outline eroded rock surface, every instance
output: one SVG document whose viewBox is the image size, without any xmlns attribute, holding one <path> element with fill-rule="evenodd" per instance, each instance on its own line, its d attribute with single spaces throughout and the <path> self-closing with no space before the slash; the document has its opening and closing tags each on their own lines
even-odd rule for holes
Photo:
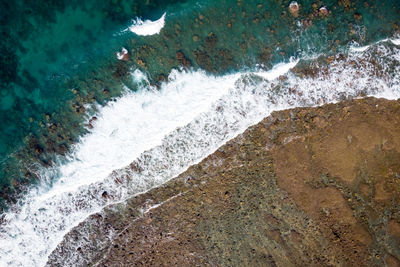
<svg viewBox="0 0 400 267">
<path fill-rule="evenodd" d="M 190 167 L 186 172 L 162 186 L 131 199 L 124 205 L 115 205 L 92 217 L 73 230 L 50 258 L 49 265 L 62 265 L 63 259 L 72 253 L 82 254 L 83 264 L 106 266 L 400 266 L 400 139 L 400 101 L 367 98 L 312 108 L 298 108 L 275 113 L 225 145 L 197 165 Z M 80 240 L 83 232 L 87 234 L 86 245 Z M 72 252 L 62 249 L 77 246 Z"/>
</svg>

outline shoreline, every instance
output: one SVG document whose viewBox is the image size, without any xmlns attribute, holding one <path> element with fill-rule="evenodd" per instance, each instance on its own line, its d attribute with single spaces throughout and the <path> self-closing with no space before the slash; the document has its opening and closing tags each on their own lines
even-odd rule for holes
<svg viewBox="0 0 400 267">
<path fill-rule="evenodd" d="M 313 32 L 320 27 L 324 28 L 338 20 L 341 15 L 349 21 L 348 26 L 332 28 L 330 45 L 319 47 L 320 44 L 313 43 L 317 53 L 329 52 L 330 49 L 340 50 L 342 45 L 354 39 L 361 44 L 376 37 L 373 30 L 386 38 L 397 31 L 395 27 L 386 29 L 391 22 L 375 21 L 386 28 L 378 32 L 374 28 L 363 37 L 356 34 L 352 25 L 360 24 L 359 17 L 354 17 L 354 13 L 367 14 L 377 12 L 372 2 L 368 9 L 356 6 L 349 8 L 342 5 L 327 5 L 327 15 L 321 16 L 319 9 L 312 6 L 301 6 L 296 17 L 290 15 L 286 6 L 280 6 L 275 10 L 266 4 L 261 6 L 249 3 L 246 7 L 224 4 L 231 11 L 218 19 L 214 18 L 211 8 L 192 10 L 195 18 L 188 23 L 182 23 L 183 18 L 166 16 L 166 24 L 158 35 L 142 37 L 135 36 L 127 37 L 121 47 L 126 47 L 129 58 L 125 61 L 105 59 L 104 65 L 95 70 L 85 68 L 84 75 L 68 79 L 61 87 L 70 91 L 71 99 L 57 112 L 40 114 L 31 126 L 35 131 L 26 137 L 22 148 L 3 166 L 4 176 L 11 181 L 2 188 L 3 198 L 9 202 L 16 202 L 32 181 L 42 180 L 37 174 L 39 169 L 53 165 L 57 158 L 67 156 L 71 153 L 71 149 L 90 129 L 89 119 L 96 115 L 98 105 L 102 105 L 120 96 L 124 85 L 135 91 L 138 85 L 133 84 L 129 72 L 133 67 L 149 74 L 150 82 L 158 88 L 166 79 L 172 69 L 203 69 L 209 73 L 218 75 L 262 63 L 265 69 L 278 62 L 283 62 L 295 55 L 297 50 L 313 39 L 312 34 L 320 37 L 323 33 Z M 243 30 L 240 25 L 251 25 L 252 32 L 247 32 L 242 36 L 231 33 Z M 287 42 L 285 35 L 277 31 L 277 27 L 290 35 L 294 39 Z M 265 27 L 281 15 L 283 16 L 277 25 Z M 344 37 L 337 43 L 332 39 L 343 32 Z M 296 20 L 303 23 L 301 27 L 296 25 Z M 260 40 L 253 36 L 263 36 L 268 35 Z M 22 191 L 15 195 L 12 190 Z M 276 47 L 280 48 L 276 51 L 271 51 Z"/>
<path fill-rule="evenodd" d="M 131 198 L 124 203 L 115 204 L 90 217 L 69 232 L 50 257 L 48 264 L 53 265 L 61 262 L 71 265 L 80 263 L 114 266 L 116 261 L 121 266 L 136 264 L 150 264 L 155 262 L 167 264 L 199 264 L 224 265 L 232 260 L 240 265 L 249 260 L 266 262 L 265 256 L 270 255 L 269 262 L 278 264 L 355 264 L 361 262 L 367 266 L 379 264 L 387 260 L 396 263 L 400 262 L 393 243 L 387 243 L 379 235 L 397 235 L 390 227 L 384 232 L 374 226 L 373 212 L 365 208 L 369 205 L 375 205 L 381 221 L 386 219 L 382 205 L 391 205 L 389 195 L 400 196 L 398 191 L 376 192 L 375 201 L 371 200 L 360 181 L 367 178 L 352 171 L 353 164 L 362 171 L 377 173 L 379 165 L 364 166 L 358 156 L 364 155 L 370 160 L 375 159 L 400 170 L 394 152 L 400 143 L 397 133 L 400 128 L 399 113 L 400 101 L 371 98 L 366 98 L 309 108 L 297 108 L 275 112 L 225 144 L 212 154 L 177 177 L 158 187 Z M 250 246 L 263 247 L 261 254 L 254 258 L 247 250 L 237 252 L 236 246 Z M 384 174 L 372 176 L 374 187 L 389 181 Z M 373 147 L 383 139 L 388 140 L 377 150 Z M 390 216 L 393 225 L 399 224 L 394 213 Z M 341 160 L 343 150 L 350 149 L 345 159 Z M 257 235 L 262 239 L 256 246 Z M 372 251 L 378 251 L 375 255 L 367 256 Z M 329 142 L 340 142 L 332 147 Z M 392 161 L 385 158 L 393 154 Z M 297 255 L 306 249 L 308 253 Z M 233 227 L 238 224 L 244 227 Z"/>
</svg>

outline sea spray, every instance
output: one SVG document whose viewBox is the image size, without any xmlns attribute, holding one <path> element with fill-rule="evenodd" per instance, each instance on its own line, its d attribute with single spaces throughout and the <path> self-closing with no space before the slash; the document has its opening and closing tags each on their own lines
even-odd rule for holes
<svg viewBox="0 0 400 267">
<path fill-rule="evenodd" d="M 10 264 L 16 259 L 22 265 L 42 265 L 46 260 L 46 253 L 51 252 L 69 229 L 74 226 L 94 211 L 99 211 L 106 203 L 101 199 L 95 199 L 102 195 L 97 192 L 107 185 L 100 184 L 112 170 L 124 167 L 144 151 L 160 145 L 163 137 L 178 127 L 182 127 L 191 121 L 199 114 L 207 111 L 212 103 L 228 92 L 229 88 L 233 86 L 234 79 L 210 77 L 201 71 L 195 72 L 183 72 L 173 71 L 169 78 L 171 82 L 163 84 L 160 91 L 150 88 L 144 88 L 138 93 L 128 93 L 115 102 L 110 102 L 106 107 L 102 108 L 91 134 L 81 138 L 80 142 L 76 145 L 68 163 L 55 168 L 42 170 L 42 180 L 50 181 L 55 180 L 54 174 L 60 177 L 50 188 L 46 187 L 31 190 L 17 209 L 19 211 L 6 214 L 5 219 L 7 223 L 1 226 L 2 238 L 5 233 L 11 242 L 2 242 L 0 250 L 1 259 Z M 24 247 L 32 247 L 26 259 L 22 258 L 15 259 L 16 253 L 24 256 Z M 144 85 L 148 84 L 140 73 L 134 72 L 132 76 Z"/>
<path fill-rule="evenodd" d="M 138 35 L 146 36 L 149 35 L 158 34 L 164 26 L 165 24 L 165 19 L 166 13 L 164 13 L 161 17 L 161 18 L 155 21 L 153 21 L 147 20 L 143 21 L 139 18 L 133 21 L 132 25 L 128 28 L 131 32 L 135 33 Z"/>
<path fill-rule="evenodd" d="M 233 74 L 219 77 L 208 76 L 202 71 L 185 72 L 174 71 L 170 77 L 170 82 L 163 84 L 160 92 L 144 90 L 137 95 L 127 94 L 115 102 L 108 105 L 100 113 L 92 133 L 82 139 L 78 145 L 70 162 L 59 167 L 60 179 L 50 190 L 32 191 L 16 211 L 6 214 L 5 222 L 1 227 L 1 235 L 2 241 L 0 245 L 1 264 L 13 266 L 23 265 L 38 266 L 44 265 L 49 255 L 63 239 L 64 235 L 81 222 L 89 215 L 100 211 L 107 205 L 123 201 L 127 198 L 161 184 L 177 175 L 212 152 L 227 141 L 262 119 L 273 111 L 299 106 L 309 106 L 338 101 L 346 97 L 368 95 L 391 94 L 391 97 L 399 97 L 399 90 L 397 72 L 399 63 L 396 59 L 400 49 L 386 43 L 370 49 L 378 49 L 383 59 L 383 71 L 387 61 L 396 70 L 376 76 L 376 67 L 365 60 L 375 53 L 350 54 L 348 60 L 331 64 L 331 70 L 327 75 L 314 78 L 300 78 L 292 74 L 286 76 L 287 80 L 279 78 L 289 69 L 280 66 L 271 72 L 282 71 L 273 75 L 262 71 Z M 79 262 L 79 256 L 73 249 L 68 252 L 62 249 L 68 257 L 64 263 Z M 347 63 L 351 61 L 367 63 L 356 67 Z M 119 169 L 133 161 L 136 167 Z M 133 76 L 144 78 L 140 73 L 135 72 Z M 290 62 L 288 66 L 292 67 L 294 63 Z M 276 79 L 271 81 L 265 78 Z"/>
<path fill-rule="evenodd" d="M 2 86 L 2 103 L 0 116 L 4 126 L 0 130 L 0 153 L 3 158 L 0 168 L 0 208 L 4 207 L 28 187 L 37 180 L 32 170 L 24 167 L 33 163 L 47 165 L 52 164 L 55 154 L 64 155 L 85 131 L 82 118 L 87 104 L 99 103 L 104 104 L 121 94 L 121 79 L 129 88 L 129 68 L 138 68 L 147 73 L 155 83 L 165 79 L 172 69 L 184 65 L 221 75 L 262 63 L 268 70 L 274 63 L 286 61 L 292 56 L 302 57 L 306 54 L 330 54 L 344 50 L 349 41 L 355 41 L 363 45 L 391 35 L 398 30 L 398 7 L 396 0 L 351 2 L 351 8 L 346 7 L 343 1 L 326 1 L 322 10 L 320 6 L 314 8 L 311 2 L 299 2 L 298 17 L 291 16 L 288 11 L 290 1 L 277 6 L 273 1 L 261 1 L 249 0 L 242 3 L 228 0 L 216 1 L 151 1 L 137 0 L 96 2 L 91 0 L 78 2 L 62 1 L 56 5 L 37 2 L 11 5 L 2 10 L 6 17 L 3 27 L 5 35 L 2 41 L 6 48 L 2 62 L 4 66 L 0 83 L 6 80 L 17 83 Z M 162 15 L 166 11 L 164 25 L 158 34 L 142 36 L 128 30 L 123 34 L 112 35 L 118 30 L 129 27 L 129 20 L 137 16 L 143 17 L 142 22 L 136 20 L 135 27 L 157 26 L 157 32 L 160 27 L 154 24 Z M 119 61 L 115 53 L 123 48 L 127 49 L 121 52 Z M 15 33 L 10 39 L 10 31 Z"/>
<path fill-rule="evenodd" d="M 184 171 L 187 167 L 200 161 L 204 156 L 213 152 L 222 144 L 251 125 L 256 123 L 273 111 L 298 106 L 312 106 L 332 102 L 336 102 L 349 97 L 369 95 L 386 97 L 392 99 L 400 98 L 399 71 L 400 60 L 395 57 L 400 54 L 400 50 L 386 43 L 370 47 L 364 51 L 372 50 L 367 53 L 351 53 L 346 60 L 340 59 L 331 64 L 328 71 L 321 70 L 318 77 L 302 77 L 292 74 L 286 75 L 272 81 L 266 80 L 261 76 L 270 77 L 271 72 L 267 73 L 262 72 L 242 74 L 236 81 L 235 87 L 230 89 L 229 93 L 216 102 L 208 112 L 201 115 L 185 127 L 179 128 L 164 138 L 161 146 L 152 149 L 145 152 L 128 167 L 114 172 L 108 179 L 108 185 L 112 185 L 114 180 L 115 186 L 105 188 L 113 196 L 120 193 L 121 189 L 129 191 L 127 195 L 135 195 L 160 184 Z M 96 215 L 75 228 L 72 235 L 65 239 L 50 256 L 50 264 L 63 263 L 70 266 L 101 259 L 102 254 L 107 253 L 107 248 L 111 245 L 113 236 L 120 233 L 109 226 L 104 226 L 100 229 L 93 230 L 91 225 L 97 225 Z M 367 60 L 374 57 L 376 50 L 387 51 L 380 56 L 383 60 L 383 65 L 370 64 Z M 378 77 L 374 74 L 377 69 L 383 69 L 384 75 Z M 364 67 L 349 64 L 355 60 Z M 108 216 L 107 212 L 103 211 L 99 213 L 103 217 Z M 76 253 L 78 247 L 85 253 Z M 119 183 L 120 189 L 115 190 Z"/>
<path fill-rule="evenodd" d="M 48 190 L 34 190 L 28 194 L 18 212 L 6 214 L 6 223 L 2 225 L 1 234 L 7 241 L 0 245 L 1 258 L 9 265 L 43 265 L 47 257 L 69 230 L 91 214 L 99 211 L 105 206 L 111 203 L 122 201 L 133 194 L 146 190 L 150 187 L 158 185 L 185 170 L 190 164 L 201 159 L 251 124 L 250 116 L 246 116 L 246 103 L 235 102 L 244 100 L 252 95 L 229 99 L 241 74 L 240 73 L 219 77 L 208 76 L 202 71 L 190 72 L 174 70 L 169 77 L 169 82 L 163 84 L 160 91 L 148 89 L 135 94 L 128 94 L 104 107 L 99 114 L 92 133 L 82 138 L 69 162 L 59 167 L 56 172 L 61 178 Z M 120 180 L 118 172 L 109 175 L 112 170 L 122 168 L 139 156 L 144 164 L 150 164 L 149 173 L 129 180 Z M 217 117 L 214 116 L 215 105 L 225 105 L 229 103 L 229 108 Z M 285 68 L 281 66 L 269 73 L 274 78 L 285 73 L 290 68 Z M 147 84 L 141 72 L 135 71 L 132 76 L 139 80 L 143 85 Z M 146 155 L 145 150 L 154 152 L 149 160 Z M 52 171 L 44 171 L 43 175 L 56 173 Z M 25 253 L 25 247 L 31 247 L 29 253 Z M 192 149 L 188 150 L 187 144 L 193 145 Z M 287 66 L 293 66 L 292 62 Z"/>
</svg>

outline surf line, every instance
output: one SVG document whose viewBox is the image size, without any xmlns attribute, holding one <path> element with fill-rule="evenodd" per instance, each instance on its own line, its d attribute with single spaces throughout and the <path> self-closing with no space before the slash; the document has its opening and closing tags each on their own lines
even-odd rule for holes
<svg viewBox="0 0 400 267">
<path fill-rule="evenodd" d="M 174 177 L 209 154 L 232 138 L 274 111 L 299 106 L 310 106 L 339 101 L 344 96 L 357 96 L 361 93 L 376 96 L 386 92 L 391 93 L 390 97 L 399 97 L 398 75 L 388 82 L 378 77 L 370 77 L 368 73 L 373 71 L 366 68 L 365 72 L 355 69 L 345 62 L 332 69 L 332 74 L 317 78 L 300 78 L 289 75 L 282 87 L 276 87 L 280 80 L 275 79 L 288 72 L 298 61 L 294 61 L 278 65 L 270 71 L 239 73 L 218 77 L 208 75 L 202 71 L 172 71 L 168 83 L 162 83 L 160 91 L 151 90 L 144 74 L 136 70 L 131 76 L 143 85 L 143 90 L 136 94 L 126 94 L 115 102 L 109 104 L 101 110 L 92 133 L 81 139 L 70 162 L 58 168 L 61 177 L 50 190 L 32 191 L 18 211 L 6 214 L 6 223 L 0 227 L 0 258 L 3 265 L 16 266 L 20 265 L 40 266 L 45 264 L 49 255 L 63 239 L 66 233 L 83 221 L 91 214 L 101 211 L 107 205 L 123 201 L 134 194 L 141 193 Z M 127 179 L 123 168 L 136 158 L 143 168 L 143 174 Z M 395 60 L 400 51 L 396 50 L 394 55 L 387 55 L 385 60 Z M 359 52 L 352 56 L 356 60 L 364 60 Z M 364 88 L 371 88 L 369 92 L 364 92 Z"/>
</svg>

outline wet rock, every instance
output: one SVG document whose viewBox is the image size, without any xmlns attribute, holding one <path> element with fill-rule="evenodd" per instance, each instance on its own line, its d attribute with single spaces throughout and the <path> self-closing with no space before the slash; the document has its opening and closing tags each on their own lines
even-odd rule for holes
<svg viewBox="0 0 400 267">
<path fill-rule="evenodd" d="M 140 58 L 138 58 L 136 62 L 137 64 L 138 65 L 143 68 L 147 67 L 146 66 L 146 64 L 144 60 Z"/>
<path fill-rule="evenodd" d="M 143 170 L 136 162 L 134 162 L 130 164 L 129 167 L 129 168 L 135 172 L 141 173 Z"/>
<path fill-rule="evenodd" d="M 129 73 L 129 69 L 128 65 L 124 62 L 121 61 L 117 63 L 115 71 L 113 74 L 113 77 L 119 79 L 123 78 L 124 77 Z"/>
<path fill-rule="evenodd" d="M 61 155 L 65 155 L 68 151 L 68 147 L 64 144 L 59 144 L 61 145 L 58 145 L 57 153 L 59 153 Z"/>
<path fill-rule="evenodd" d="M 189 67 L 191 66 L 191 63 L 189 59 L 187 59 L 182 51 L 178 51 L 177 53 L 176 51 L 176 58 L 180 66 L 181 65 L 182 65 L 188 68 Z"/>
<path fill-rule="evenodd" d="M 176 36 L 179 36 L 182 32 L 182 26 L 178 23 L 174 25 L 175 32 Z"/>
<path fill-rule="evenodd" d="M 198 65 L 202 68 L 208 71 L 211 71 L 213 66 L 212 60 L 210 56 L 205 52 L 200 50 L 195 50 L 193 53 L 194 56 Z"/>
<path fill-rule="evenodd" d="M 147 44 L 140 46 L 137 52 L 137 56 L 140 58 L 146 58 L 151 56 L 155 54 L 156 54 L 156 49 L 152 46 L 148 44 Z"/>
<path fill-rule="evenodd" d="M 56 144 L 53 140 L 49 139 L 46 142 L 46 152 L 48 152 L 52 153 L 56 152 Z"/>
<path fill-rule="evenodd" d="M 123 47 L 121 51 L 116 54 L 118 59 L 124 61 L 129 61 L 130 57 L 127 49 Z"/>
<path fill-rule="evenodd" d="M 296 18 L 299 16 L 299 5 L 296 1 L 292 1 L 289 6 L 289 11 L 292 16 Z"/>
<path fill-rule="evenodd" d="M 78 103 L 76 103 L 75 105 L 74 103 L 75 112 L 78 114 L 84 114 L 86 110 L 84 106 Z"/>
<path fill-rule="evenodd" d="M 205 44 L 207 49 L 212 50 L 210 49 L 215 49 L 216 45 L 217 45 L 218 39 L 216 35 L 213 33 L 211 31 L 205 39 Z"/>
<path fill-rule="evenodd" d="M 319 15 L 325 17 L 323 16 L 327 16 L 329 13 L 328 9 L 324 6 L 320 8 L 319 11 Z"/>
<path fill-rule="evenodd" d="M 312 6 L 315 11 L 318 9 L 318 4 L 317 3 L 313 3 Z"/>
<path fill-rule="evenodd" d="M 43 149 L 41 146 L 37 145 L 34 150 L 36 155 L 38 155 L 42 154 L 44 150 Z"/>
<path fill-rule="evenodd" d="M 303 19 L 301 22 L 302 25 L 307 28 L 308 27 L 312 26 L 313 24 L 312 19 Z"/>
<path fill-rule="evenodd" d="M 91 129 L 95 128 L 94 127 L 93 125 L 96 120 L 97 122 L 97 118 L 98 117 L 94 116 L 89 120 L 88 124 L 88 128 Z"/>
<path fill-rule="evenodd" d="M 168 78 L 163 74 L 159 74 L 157 78 L 157 79 L 158 84 L 162 84 L 160 83 L 164 82 L 168 81 Z"/>
<path fill-rule="evenodd" d="M 229 50 L 227 49 L 220 49 L 218 52 L 216 59 L 217 63 L 216 64 L 219 68 L 219 70 L 224 71 L 228 70 L 230 68 L 234 68 L 235 65 L 233 60 L 233 56 Z"/>
<path fill-rule="evenodd" d="M 50 133 L 55 133 L 57 129 L 57 125 L 55 124 L 51 124 L 49 128 Z"/>
<path fill-rule="evenodd" d="M 254 24 L 258 24 L 259 22 L 259 17 L 255 17 L 253 20 L 253 22 Z"/>
<path fill-rule="evenodd" d="M 351 0 L 340 0 L 338 1 L 339 5 L 340 5 L 346 8 L 350 8 L 352 4 Z"/>
</svg>

